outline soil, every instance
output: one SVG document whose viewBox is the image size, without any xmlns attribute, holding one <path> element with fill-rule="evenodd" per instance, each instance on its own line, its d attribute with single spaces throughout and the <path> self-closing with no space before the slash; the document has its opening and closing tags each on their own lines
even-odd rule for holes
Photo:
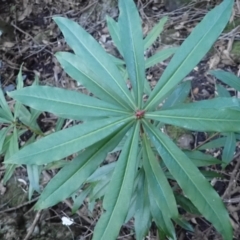
<svg viewBox="0 0 240 240">
<path fill-rule="evenodd" d="M 3 90 L 8 91 L 16 88 L 16 78 L 21 65 L 23 64 L 24 85 L 28 86 L 32 84 L 37 75 L 41 85 L 47 85 L 71 89 L 79 89 L 75 82 L 63 72 L 54 55 L 58 51 L 70 51 L 52 18 L 56 15 L 67 17 L 77 22 L 97 39 L 106 50 L 115 56 L 119 56 L 110 38 L 106 27 L 105 16 L 109 15 L 115 19 L 118 15 L 117 0 L 88 1 L 82 0 L 77 1 L 33 0 L 0 0 L 0 61 L 0 82 Z M 95 213 L 91 217 L 85 205 L 74 215 L 71 211 L 72 203 L 68 200 L 53 207 L 36 213 L 31 209 L 38 198 L 39 194 L 35 193 L 30 201 L 28 197 L 28 182 L 26 169 L 18 167 L 7 185 L 0 184 L 0 239 L 9 240 L 26 239 L 61 239 L 80 239 L 91 239 L 93 229 L 97 219 L 99 211 L 95 208 Z M 189 34 L 193 28 L 214 5 L 221 1 L 196 1 L 192 1 L 186 6 L 179 5 L 179 1 L 172 1 L 171 5 L 164 5 L 164 1 L 156 0 L 152 1 L 136 0 L 143 22 L 143 28 L 145 35 L 161 17 L 168 16 L 169 20 L 162 35 L 146 53 L 147 58 L 164 47 L 179 46 Z M 235 44 L 239 44 L 239 32 L 234 30 L 237 26 L 232 26 L 226 33 L 222 34 L 210 52 L 184 80 L 191 81 L 191 92 L 189 96 L 189 101 L 196 101 L 216 97 L 216 83 L 220 83 L 208 74 L 208 70 L 218 68 L 231 71 L 237 75 L 239 71 L 239 52 L 231 53 L 231 41 Z M 237 143 L 234 159 L 224 171 L 213 166 L 212 170 L 223 174 L 223 179 L 215 178 L 212 183 L 214 187 L 223 198 L 230 214 L 234 231 L 234 239 L 240 239 L 240 229 L 239 225 L 240 211 L 239 148 Z M 188 232 L 177 226 L 178 239 L 187 240 L 199 240 L 206 239 L 221 240 L 220 236 L 214 229 L 209 222 L 198 216 L 184 214 L 194 227 L 194 232 Z M 211 136 L 207 133 L 185 132 L 180 131 L 175 137 L 176 142 L 182 141 L 185 149 L 191 149 L 206 141 Z M 155 85 L 170 60 L 167 60 L 147 70 L 147 78 L 151 86 Z M 41 130 L 45 132 L 50 130 L 55 124 L 56 120 L 49 114 L 42 114 L 38 120 Z M 119 239 L 134 239 L 134 229 L 132 220 L 122 228 Z M 42 187 L 57 172 L 53 171 L 44 171 L 41 181 Z M 146 239 L 158 239 L 156 228 L 153 224 Z M 64 216 L 72 219 L 74 223 L 70 226 L 64 226 L 61 221 Z M 221 159 L 222 148 L 216 148 L 211 153 Z M 237 92 L 222 84 L 232 95 L 237 95 Z M 240 10 L 235 5 L 235 19 L 240 14 Z M 4 173 L 4 166 L 0 163 L 0 178 Z M 21 140 L 31 137 L 30 133 L 23 135 Z M 30 228 L 35 220 L 34 229 Z M 31 235 L 27 235 L 30 229 Z M 232 198 L 232 202 L 227 201 Z"/>
</svg>

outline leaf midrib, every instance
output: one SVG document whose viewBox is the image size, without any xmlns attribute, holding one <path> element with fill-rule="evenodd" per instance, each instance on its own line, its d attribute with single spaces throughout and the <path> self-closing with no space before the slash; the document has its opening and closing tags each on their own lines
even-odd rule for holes
<svg viewBox="0 0 240 240">
<path fill-rule="evenodd" d="M 120 89 L 121 91 L 125 96 L 131 104 L 133 108 L 134 107 L 135 109 L 135 104 L 126 92 L 119 84 L 117 80 L 115 78 L 99 60 L 93 55 L 91 51 L 90 52 L 86 46 L 82 41 L 80 41 L 82 45 L 89 54 L 97 61 L 99 65 L 103 67 L 103 68 L 114 81 Z M 72 33 L 75 38 L 75 39 L 79 40 L 72 31 L 73 30 L 69 29 Z M 65 27 L 67 28 L 66 25 Z"/>
<path fill-rule="evenodd" d="M 209 31 L 206 32 L 200 40 L 195 46 L 193 49 L 177 68 L 177 70 L 173 72 L 170 78 L 169 79 L 162 87 L 159 91 L 159 92 L 153 99 L 149 101 L 145 108 L 145 109 L 149 109 L 148 108 L 151 104 L 156 102 L 155 99 L 157 99 L 159 95 L 163 92 L 166 87 L 168 87 L 169 82 L 176 76 L 179 71 L 181 71 L 181 66 L 183 66 L 188 60 L 192 55 L 192 54 L 199 46 L 202 42 L 202 41 L 210 31 L 214 28 L 216 24 L 222 16 L 222 14 L 219 14 L 217 19 L 209 30 Z"/>
<path fill-rule="evenodd" d="M 188 175 L 187 173 L 186 175 L 185 169 L 186 168 L 182 167 L 181 163 L 179 163 L 172 154 L 171 151 L 171 149 L 168 149 L 166 145 L 165 145 L 163 140 L 162 142 L 160 138 L 159 140 L 159 136 L 155 134 L 152 130 L 153 129 L 148 128 L 150 131 L 151 129 L 152 134 L 158 139 L 172 157 L 179 166 L 181 166 L 182 171 L 184 172 L 186 176 L 188 176 L 188 180 L 189 179 L 191 179 Z M 217 215 L 215 209 L 211 208 L 211 204 L 210 204 L 204 196 L 201 191 L 197 191 L 201 193 L 201 195 L 207 204 L 209 208 L 210 205 L 210 209 L 212 209 L 215 214 L 219 220 L 219 221 L 218 221 L 221 225 L 223 229 L 225 229 L 224 225 L 222 225 L 221 219 L 219 219 L 218 214 Z M 195 188 L 195 189 L 199 190 L 198 189 L 196 185 L 193 181 L 190 181 Z M 185 154 L 185 158 L 187 158 L 190 162 L 191 160 L 186 156 Z"/>
<path fill-rule="evenodd" d="M 120 188 L 119 195 L 118 193 L 116 204 L 115 203 L 114 208 L 111 212 L 109 219 L 108 224 L 105 229 L 105 230 L 102 235 L 101 238 L 103 240 L 107 240 L 102 238 L 108 230 L 107 230 L 109 226 L 112 221 L 111 218 L 112 220 L 112 218 L 115 214 L 115 206 L 118 205 L 119 201 L 119 196 L 120 196 L 122 191 L 124 190 L 122 189 L 124 185 L 123 183 L 125 183 L 125 179 L 127 176 L 127 174 L 125 173 L 129 172 L 125 170 L 129 167 L 130 163 L 129 158 L 128 158 L 124 161 L 128 161 L 127 162 L 126 166 L 124 170 L 124 175 L 122 183 Z M 129 149 L 128 153 L 129 152 L 128 156 L 131 156 L 132 146 L 134 142 L 135 141 L 131 141 L 131 145 L 130 145 Z M 136 133 L 137 125 L 135 125 L 134 133 L 133 134 L 131 138 L 134 139 L 136 137 Z M 138 132 L 137 133 L 138 135 Z"/>
</svg>

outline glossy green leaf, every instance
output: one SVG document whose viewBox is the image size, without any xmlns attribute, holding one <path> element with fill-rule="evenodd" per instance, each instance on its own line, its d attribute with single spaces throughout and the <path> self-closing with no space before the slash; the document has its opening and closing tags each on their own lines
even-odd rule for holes
<svg viewBox="0 0 240 240">
<path fill-rule="evenodd" d="M 169 237 L 169 239 L 177 240 L 176 239 L 176 235 L 174 227 L 172 222 L 170 218 L 166 216 L 164 218 L 162 211 L 162 209 L 160 209 L 158 204 L 156 203 L 156 199 L 153 195 L 150 188 L 148 188 L 150 204 L 150 208 L 152 216 L 159 230 L 164 233 L 164 235 Z"/>
<path fill-rule="evenodd" d="M 161 210 L 164 218 L 166 217 L 169 218 L 177 218 L 178 214 L 177 205 L 174 197 L 173 192 L 168 182 L 162 169 L 157 161 L 157 160 L 151 148 L 149 141 L 146 136 L 145 134 L 143 137 L 143 145 L 144 149 L 143 156 L 143 164 L 149 188 L 150 188 L 154 198 L 155 198 L 156 203 Z"/>
<path fill-rule="evenodd" d="M 78 56 L 71 53 L 65 52 L 60 52 L 55 55 L 66 73 L 74 79 L 85 86 L 89 90 L 99 98 L 105 100 L 110 103 L 112 103 L 118 106 L 129 109 L 129 103 L 133 105 L 133 100 L 132 100 L 128 89 L 127 88 L 125 94 L 120 91 L 120 92 L 116 89 L 114 89 L 114 82 L 113 80 L 109 83 L 104 76 L 101 76 L 97 71 L 93 71 L 94 68 L 91 68 L 85 63 L 84 58 L 82 59 Z M 122 78 L 117 80 L 125 84 Z M 126 98 L 129 102 L 126 105 Z M 121 97 L 125 95 L 125 98 Z"/>
<path fill-rule="evenodd" d="M 170 48 L 164 49 L 156 53 L 152 56 L 146 59 L 145 66 L 146 69 L 151 67 L 159 63 L 164 61 L 170 57 L 174 54 L 175 54 L 178 49 L 177 47 L 174 47 Z"/>
<path fill-rule="evenodd" d="M 240 78 L 236 76 L 232 73 L 221 70 L 213 70 L 208 72 L 224 83 L 234 88 L 238 91 L 240 91 Z"/>
<path fill-rule="evenodd" d="M 120 54 L 123 55 L 122 53 L 123 51 L 122 52 L 122 47 L 120 39 L 118 24 L 115 20 L 108 16 L 107 16 L 106 20 L 107 22 L 107 26 L 112 39 Z"/>
<path fill-rule="evenodd" d="M 189 157 L 187 158 L 191 159 L 195 166 L 200 167 L 213 165 L 217 164 L 221 164 L 221 161 L 208 154 L 204 154 L 203 152 L 199 151 L 184 151 L 184 153 Z"/>
<path fill-rule="evenodd" d="M 142 95 L 144 86 L 145 76 L 145 69 L 144 50 L 142 29 L 141 24 L 141 20 L 136 7 L 133 1 L 120 0 L 119 5 L 120 13 L 118 23 L 120 38 L 122 49 L 123 56 L 125 61 L 128 73 L 132 86 L 136 102 L 137 102 L 137 107 L 141 110 L 142 102 Z"/>
<path fill-rule="evenodd" d="M 146 109 L 151 109 L 155 107 L 158 103 L 162 101 L 171 90 L 193 69 L 204 56 L 208 51 L 216 40 L 224 28 L 230 18 L 234 1 L 232 0 L 224 0 L 220 5 L 216 7 L 207 14 L 204 18 L 195 28 L 181 46 L 176 53 L 161 77 L 149 98 L 145 106 Z"/>
<path fill-rule="evenodd" d="M 222 165 L 225 166 L 231 162 L 233 160 L 234 154 L 236 147 L 236 138 L 235 133 L 227 133 L 227 137 L 222 154 L 222 160 L 224 164 Z"/>
<path fill-rule="evenodd" d="M 186 81 L 178 85 L 177 87 L 170 95 L 163 104 L 163 106 L 161 108 L 162 110 L 168 108 L 175 106 L 176 106 L 183 103 L 186 99 L 191 89 L 191 83 L 190 81 Z"/>
<path fill-rule="evenodd" d="M 69 155 L 77 152 L 93 144 L 117 130 L 123 127 L 127 123 L 131 122 L 131 118 L 112 118 L 110 119 L 104 119 L 93 121 L 71 127 L 55 133 L 49 135 L 25 147 L 13 156 L 10 157 L 7 161 L 7 163 L 26 164 L 33 164 L 40 165 L 48 163 L 54 161 L 59 160 Z"/>
<path fill-rule="evenodd" d="M 50 182 L 46 187 L 40 197 L 40 198 L 35 207 L 37 209 L 47 208 L 56 204 L 71 196 L 86 180 L 97 168 L 105 158 L 109 152 L 115 147 L 124 135 L 130 126 L 128 125 L 117 133 L 112 134 L 108 137 L 96 143 L 86 150 L 80 154 L 58 172 L 58 173 Z"/>
<path fill-rule="evenodd" d="M 142 181 L 139 181 L 137 192 L 136 205 L 135 213 L 134 218 L 135 219 L 134 224 L 136 239 L 140 240 L 144 239 L 148 232 L 152 222 L 151 220 L 150 205 L 148 195 L 148 185 L 144 175 Z"/>
<path fill-rule="evenodd" d="M 139 120 L 136 125 L 132 130 L 127 139 L 117 162 L 115 170 L 112 176 L 111 181 L 108 187 L 103 203 L 103 207 L 105 211 L 100 218 L 96 226 L 94 231 L 93 240 L 115 240 L 117 237 L 120 229 L 126 217 L 129 207 L 131 199 L 136 171 L 137 159 L 138 144 L 139 134 Z"/>
<path fill-rule="evenodd" d="M 168 110 L 157 111 L 148 113 L 145 114 L 146 118 L 156 120 L 167 124 L 171 124 L 177 126 L 192 130 L 203 131 L 212 131 L 223 132 L 240 131 L 240 112 L 230 109 L 219 109 L 219 110 L 208 108 L 203 109 L 199 108 L 194 108 L 194 111 L 190 104 L 186 104 L 184 109 L 184 106 L 174 108 L 174 107 Z"/>
<path fill-rule="evenodd" d="M 32 87 L 27 87 L 20 90 L 9 93 L 10 96 L 26 105 L 38 110 L 51 112 L 58 116 L 66 117 L 67 118 L 80 120 L 86 119 L 90 119 L 93 117 L 98 117 L 121 116 L 127 115 L 130 113 L 128 111 L 121 108 L 105 102 L 93 97 L 88 96 L 83 94 L 79 92 L 67 90 L 64 89 L 45 86 L 34 86 Z"/>
<path fill-rule="evenodd" d="M 113 97 L 122 102 L 127 106 L 132 106 L 130 107 L 135 108 L 135 104 L 127 87 L 122 80 L 121 75 L 115 64 L 111 60 L 111 59 L 105 51 L 93 37 L 89 34 L 79 25 L 71 20 L 61 17 L 54 17 L 54 22 L 55 21 L 62 32 L 66 41 L 73 50 L 78 57 L 78 63 L 75 63 L 80 70 L 82 64 L 86 65 L 83 67 L 89 74 L 91 70 L 91 76 L 96 76 L 99 83 L 105 88 L 111 89 L 114 94 Z M 77 57 L 74 59 L 69 58 L 65 60 L 70 62 L 74 65 L 74 61 L 76 61 Z M 89 88 L 92 93 L 96 89 Z M 80 76 L 76 76 L 78 80 L 81 81 Z M 63 58 L 61 64 L 64 60 Z M 92 73 L 94 70 L 94 75 Z"/>
<path fill-rule="evenodd" d="M 166 16 L 164 17 L 160 20 L 158 24 L 155 25 L 147 35 L 144 40 L 144 50 L 145 50 L 151 46 L 156 40 L 159 36 L 163 30 L 163 28 L 168 19 L 168 17 Z"/>
<path fill-rule="evenodd" d="M 232 240 L 232 228 L 228 214 L 228 213 L 220 197 L 196 167 L 186 155 L 166 136 L 159 130 L 151 125 L 144 121 L 144 127 L 150 138 L 168 169 L 183 190 L 185 194 L 197 208 L 202 215 L 209 221 L 210 221 L 213 225 L 223 236 L 225 240 Z"/>
</svg>

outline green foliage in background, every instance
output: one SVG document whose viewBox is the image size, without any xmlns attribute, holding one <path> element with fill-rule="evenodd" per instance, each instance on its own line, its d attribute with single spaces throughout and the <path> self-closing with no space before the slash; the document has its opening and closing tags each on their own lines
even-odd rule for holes
<svg viewBox="0 0 240 240">
<path fill-rule="evenodd" d="M 69 46 L 73 49 L 74 53 L 64 52 L 57 53 L 56 57 L 67 74 L 84 86 L 94 95 L 91 97 L 78 92 L 44 86 L 31 86 L 9 93 L 11 97 L 24 104 L 40 111 L 49 111 L 60 117 L 83 121 L 82 123 L 54 133 L 40 139 L 9 156 L 5 161 L 6 166 L 24 164 L 31 166 L 42 166 L 62 159 L 77 152 L 76 157 L 65 165 L 43 190 L 35 209 L 48 208 L 71 196 L 75 199 L 74 211 L 80 206 L 85 197 L 89 198 L 91 210 L 96 200 L 103 198 L 103 212 L 94 230 L 93 240 L 115 240 L 123 224 L 134 216 L 136 237 L 140 240 L 146 235 L 153 219 L 158 227 L 160 236 L 176 239 L 173 221 L 188 230 L 192 230 L 191 226 L 179 215 L 178 205 L 191 213 L 202 214 L 222 235 L 225 240 L 232 240 L 232 229 L 227 211 L 219 196 L 197 167 L 220 163 L 215 159 L 202 160 L 201 151 L 194 156 L 178 148 L 165 132 L 165 124 L 172 125 L 195 131 L 234 132 L 240 131 L 240 122 L 239 101 L 235 98 L 224 97 L 192 103 L 183 103 L 190 89 L 190 84 L 182 81 L 208 51 L 223 30 L 230 17 L 234 1 L 226 0 L 207 14 L 200 24 L 195 28 L 179 49 L 168 49 L 155 55 L 148 59 L 144 59 L 144 50 L 152 44 L 163 29 L 165 18 L 143 39 L 141 20 L 133 0 L 119 0 L 120 15 L 117 23 L 108 17 L 108 25 L 113 40 L 124 60 L 108 55 L 100 45 L 82 28 L 76 23 L 66 18 L 54 17 L 55 21 L 61 30 Z M 149 87 L 145 74 L 145 69 L 171 56 L 175 52 L 173 57 L 153 90 Z M 107 165 L 101 165 L 109 152 L 121 151 L 118 160 Z M 129 79 L 132 84 L 129 90 L 125 81 Z M 83 190 L 79 196 L 73 196 L 80 188 Z M 145 102 L 143 95 L 149 96 Z"/>
</svg>

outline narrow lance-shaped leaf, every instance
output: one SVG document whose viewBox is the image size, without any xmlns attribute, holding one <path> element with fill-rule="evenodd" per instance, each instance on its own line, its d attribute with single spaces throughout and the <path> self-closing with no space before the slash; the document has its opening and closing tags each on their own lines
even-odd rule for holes
<svg viewBox="0 0 240 240">
<path fill-rule="evenodd" d="M 158 200 L 154 197 L 154 196 L 150 188 L 150 186 L 148 186 L 148 194 L 150 202 L 150 206 L 151 214 L 159 230 L 160 231 L 164 233 L 164 235 L 170 237 L 169 239 L 174 240 L 176 240 L 176 235 L 174 227 L 172 222 L 170 218 L 166 216 L 163 215 L 162 211 L 163 210 L 159 208 L 159 206 L 156 201 Z"/>
<path fill-rule="evenodd" d="M 210 221 L 213 225 L 223 236 L 225 240 L 232 240 L 232 229 L 228 213 L 218 194 L 216 192 L 186 155 L 166 136 L 159 130 L 148 123 L 149 122 L 144 121 L 144 128 L 152 141 L 165 164 L 168 169 L 183 190 L 185 195 L 186 195 L 203 215 L 206 219 Z"/>
<path fill-rule="evenodd" d="M 107 22 L 107 26 L 110 34 L 114 43 L 121 55 L 123 55 L 122 53 L 122 49 L 119 33 L 118 23 L 113 19 L 111 17 L 107 16 L 106 20 Z"/>
<path fill-rule="evenodd" d="M 191 82 L 189 81 L 187 81 L 180 84 L 176 88 L 170 95 L 163 104 L 163 106 L 161 108 L 162 110 L 171 107 L 176 106 L 181 104 L 186 100 L 191 88 Z"/>
<path fill-rule="evenodd" d="M 111 135 L 96 143 L 90 147 L 80 154 L 58 172 L 58 173 L 50 182 L 46 187 L 40 197 L 40 198 L 35 206 L 35 209 L 41 209 L 50 207 L 62 201 L 73 194 L 86 180 L 97 168 L 105 158 L 110 151 L 115 147 L 124 136 L 130 125 L 128 125 L 117 133 L 111 134 Z"/>
<path fill-rule="evenodd" d="M 234 88 L 238 91 L 240 91 L 240 78 L 236 76 L 232 73 L 221 70 L 217 70 L 213 71 L 209 71 L 210 75 L 211 74 L 224 83 Z"/>
<path fill-rule="evenodd" d="M 121 75 L 116 66 L 108 55 L 98 42 L 79 25 L 71 20 L 61 17 L 53 17 L 54 21 L 57 23 L 63 34 L 66 41 L 80 59 L 84 59 L 86 66 L 96 72 L 98 78 L 104 86 L 110 88 L 113 92 L 118 100 L 121 100 L 126 106 L 130 106 L 131 108 L 135 108 L 135 104 L 129 90 L 126 85 L 122 80 Z M 91 88 L 87 90 L 94 91 Z"/>
<path fill-rule="evenodd" d="M 147 59 L 146 59 L 145 63 L 145 67 L 146 69 L 151 67 L 158 63 L 159 63 L 167 59 L 175 53 L 178 49 L 177 47 L 174 47 L 170 48 L 164 49 L 156 53 L 152 56 Z"/>
<path fill-rule="evenodd" d="M 77 152 L 93 144 L 117 130 L 123 127 L 123 126 L 131 121 L 132 117 L 127 118 L 118 118 L 104 119 L 93 121 L 71 127 L 47 136 L 25 147 L 18 152 L 14 155 L 9 158 L 6 162 L 7 164 L 11 163 L 22 164 L 33 164 L 40 165 L 48 163 L 54 161 L 59 160 L 69 155 Z"/>
<path fill-rule="evenodd" d="M 18 152 L 19 148 L 18 143 L 18 133 L 16 127 L 13 128 L 13 133 L 10 137 L 10 139 L 9 146 L 7 150 L 4 158 L 5 160 L 13 155 L 17 152 Z M 9 164 L 7 165 L 6 166 L 5 173 L 3 179 L 3 184 L 7 184 L 6 183 L 11 177 L 15 170 L 17 166 L 16 164 Z"/>
<path fill-rule="evenodd" d="M 133 188 L 136 171 L 137 155 L 138 148 L 139 130 L 139 120 L 132 130 L 128 137 L 118 160 L 110 183 L 103 201 L 103 207 L 105 211 L 102 215 L 95 228 L 93 240 L 115 240 L 117 237 L 122 224 L 123 224 L 127 214 L 132 195 Z"/>
<path fill-rule="evenodd" d="M 131 81 L 134 94 L 137 104 L 137 106 L 140 110 L 142 103 L 142 95 L 144 86 L 145 76 L 145 69 L 144 52 L 143 37 L 142 33 L 141 20 L 136 7 L 133 1 L 120 0 L 119 3 L 120 12 L 118 24 L 123 55 L 127 68 L 130 80 Z"/>
<path fill-rule="evenodd" d="M 232 0 L 224 0 L 220 5 L 216 7 L 206 15 L 202 21 L 198 24 L 181 46 L 174 56 L 158 82 L 158 83 L 150 96 L 145 106 L 146 109 L 151 109 L 155 107 L 159 102 L 165 98 L 168 93 L 194 68 L 207 52 L 220 34 L 229 20 L 231 14 L 234 1 Z"/>
<path fill-rule="evenodd" d="M 150 188 L 154 198 L 156 199 L 156 203 L 161 210 L 163 214 L 163 217 L 172 218 L 177 218 L 178 216 L 178 212 L 176 202 L 174 197 L 173 192 L 162 169 L 161 168 L 151 148 L 149 141 L 146 136 L 145 134 L 143 137 L 144 156 L 143 154 L 143 164 L 146 175 L 147 180 L 149 187 Z"/>
<path fill-rule="evenodd" d="M 221 164 L 221 161 L 215 158 L 211 155 L 210 154 L 206 154 L 200 151 L 184 151 L 184 153 L 189 157 L 187 158 L 191 159 L 195 166 L 200 167 L 204 166 L 208 166 L 217 164 Z"/>
<path fill-rule="evenodd" d="M 125 100 L 120 96 L 116 93 L 114 89 L 112 89 L 112 84 L 107 82 L 103 80 L 103 78 L 93 71 L 93 68 L 91 68 L 85 63 L 85 59 L 71 53 L 67 52 L 59 52 L 55 55 L 56 57 L 67 74 L 77 81 L 85 87 L 92 93 L 97 96 L 97 97 L 115 105 L 128 109 L 130 108 L 129 106 L 125 104 Z M 125 82 L 121 78 L 120 81 Z"/>
<path fill-rule="evenodd" d="M 144 50 L 145 50 L 151 46 L 156 40 L 159 36 L 163 30 L 163 28 L 168 19 L 168 17 L 166 16 L 164 17 L 160 20 L 158 24 L 155 25 L 147 35 L 144 40 Z"/>
<path fill-rule="evenodd" d="M 0 105 L 2 108 L 2 109 L 0 108 L 0 121 L 4 123 L 6 122 L 10 122 L 14 120 L 13 116 L 7 103 L 5 99 L 5 97 L 1 88 L 0 89 Z"/>
<path fill-rule="evenodd" d="M 229 97 L 230 99 L 231 95 L 230 92 L 223 86 L 219 84 L 216 84 L 216 86 L 217 96 L 214 97 Z"/>
<path fill-rule="evenodd" d="M 143 175 L 143 179 L 140 180 L 138 185 L 136 203 L 136 213 L 134 216 L 135 222 L 134 220 L 134 225 L 136 233 L 136 236 L 137 240 L 142 240 L 147 234 L 151 225 L 152 221 L 150 210 L 150 206 L 148 194 L 148 186 L 147 181 L 145 177 L 145 175 Z"/>
<path fill-rule="evenodd" d="M 60 116 L 78 120 L 90 119 L 93 117 L 99 117 L 120 116 L 129 115 L 129 110 L 123 109 L 93 97 L 88 96 L 79 92 L 73 91 L 57 88 L 45 86 L 33 86 L 31 87 L 27 87 L 20 90 L 9 93 L 9 97 L 10 96 L 24 104 L 38 110 L 51 112 L 58 116 Z"/>
<path fill-rule="evenodd" d="M 212 131 L 223 132 L 230 131 L 228 132 L 235 131 L 240 131 L 240 112 L 235 110 L 227 109 L 218 109 L 220 110 L 212 109 L 195 109 L 187 108 L 189 104 L 186 103 L 186 108 L 172 108 L 171 110 L 166 110 L 158 111 L 145 114 L 146 118 L 156 120 L 165 123 L 181 127 L 192 130 L 205 131 Z"/>
<path fill-rule="evenodd" d="M 226 165 L 230 163 L 233 159 L 234 154 L 236 146 L 236 138 L 235 133 L 231 132 L 232 133 L 227 133 L 227 137 L 224 147 L 222 155 L 222 159 L 224 163 L 223 164 L 224 167 L 226 167 Z"/>
</svg>

